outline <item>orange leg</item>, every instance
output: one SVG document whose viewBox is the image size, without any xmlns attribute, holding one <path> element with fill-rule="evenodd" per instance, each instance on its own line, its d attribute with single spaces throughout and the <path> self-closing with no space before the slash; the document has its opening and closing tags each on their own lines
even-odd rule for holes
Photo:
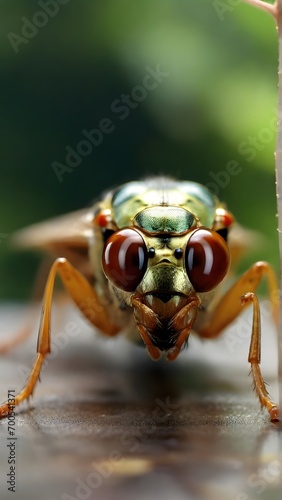
<svg viewBox="0 0 282 500">
<path fill-rule="evenodd" d="M 5 354 L 28 338 L 33 332 L 34 325 L 38 314 L 38 310 L 35 306 L 38 300 L 42 297 L 52 262 L 50 264 L 50 256 L 44 258 L 40 265 L 36 275 L 35 281 L 33 287 L 32 294 L 29 307 L 27 313 L 27 317 L 23 321 L 23 326 L 16 331 L 10 338 L 0 342 L 0 354 Z M 56 302 L 62 296 L 57 293 L 56 296 Z"/>
<path fill-rule="evenodd" d="M 7 354 L 11 350 L 16 347 L 30 337 L 30 336 L 34 331 L 34 327 L 38 314 L 39 307 L 36 307 L 37 303 L 33 302 L 29 307 L 27 312 L 27 316 L 25 320 L 23 320 L 23 326 L 16 331 L 9 339 L 0 342 L 0 355 Z M 63 312 L 63 307 L 67 304 L 69 299 L 64 290 L 60 291 L 56 290 L 56 295 L 53 296 L 53 301 L 59 309 L 56 316 L 59 324 L 60 324 L 60 317 Z"/>
<path fill-rule="evenodd" d="M 102 305 L 100 299 L 95 291 L 84 276 L 78 271 L 64 258 L 59 258 L 53 264 L 50 271 L 45 288 L 41 318 L 38 337 L 37 350 L 37 356 L 27 382 L 25 386 L 22 390 L 15 398 L 14 406 L 17 405 L 31 396 L 39 377 L 43 362 L 45 358 L 51 350 L 50 345 L 50 331 L 51 309 L 55 277 L 58 273 L 72 299 L 90 322 L 109 336 L 116 335 L 121 329 L 110 321 L 109 309 Z M 8 415 L 10 410 L 8 401 L 0 406 L 0 418 Z"/>
<path fill-rule="evenodd" d="M 251 340 L 248 359 L 251 365 L 251 372 L 253 377 L 254 385 L 262 407 L 266 407 L 270 415 L 272 421 L 279 421 L 279 411 L 277 405 L 271 401 L 268 393 L 265 387 L 265 384 L 260 370 L 261 350 L 261 330 L 260 311 L 258 299 L 254 293 L 246 293 L 241 299 L 243 306 L 253 303 L 253 320 Z"/>
<path fill-rule="evenodd" d="M 254 293 L 264 275 L 268 279 L 269 293 L 273 307 L 273 314 L 276 324 L 278 320 L 278 303 L 277 284 L 276 277 L 272 268 L 267 262 L 258 262 L 251 267 L 230 289 L 221 299 L 214 309 L 208 313 L 208 320 L 204 322 L 196 324 L 195 329 L 202 338 L 214 338 L 218 336 L 226 326 L 232 322 L 242 311 L 242 307 L 246 307 L 253 303 L 253 322 L 248 361 L 250 362 L 252 375 L 255 389 L 262 406 L 266 407 L 269 412 L 272 421 L 277 421 L 279 412 L 276 404 L 272 402 L 267 392 L 263 378 L 259 368 L 261 353 L 261 332 L 260 309 L 258 299 Z M 241 302 L 238 298 L 241 297 Z"/>
</svg>

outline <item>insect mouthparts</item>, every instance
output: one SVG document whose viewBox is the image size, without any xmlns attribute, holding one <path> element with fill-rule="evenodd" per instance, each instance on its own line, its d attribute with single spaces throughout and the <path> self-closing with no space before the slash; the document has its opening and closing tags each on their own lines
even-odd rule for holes
<svg viewBox="0 0 282 500">
<path fill-rule="evenodd" d="M 161 292 L 159 293 L 154 293 L 153 296 L 157 298 L 163 302 L 164 303 L 166 303 L 174 297 L 175 297 L 175 293 Z"/>
<path fill-rule="evenodd" d="M 187 302 L 187 298 L 185 295 L 171 291 L 159 290 L 161 291 L 152 291 L 146 295 L 145 299 L 145 303 L 161 318 L 172 318 Z"/>
</svg>

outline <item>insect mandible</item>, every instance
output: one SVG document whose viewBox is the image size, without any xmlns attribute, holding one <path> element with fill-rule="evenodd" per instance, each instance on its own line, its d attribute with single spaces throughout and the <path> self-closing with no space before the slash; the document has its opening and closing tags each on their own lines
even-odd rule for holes
<svg viewBox="0 0 282 500">
<path fill-rule="evenodd" d="M 249 305 L 253 305 L 253 323 L 248 360 L 250 364 L 255 389 L 262 407 L 267 409 L 273 422 L 279 419 L 279 407 L 269 398 L 260 369 L 260 306 L 255 292 L 263 276 L 267 278 L 270 296 L 274 296 L 277 290 L 276 276 L 271 266 L 266 262 L 257 262 L 248 270 L 223 294 L 219 291 L 229 271 L 230 255 L 235 256 L 236 224 L 232 215 L 220 201 L 204 186 L 195 182 L 174 180 L 166 177 L 152 177 L 143 181 L 129 182 L 107 192 L 91 207 L 20 231 L 17 238 L 21 245 L 41 248 L 58 256 L 50 269 L 45 288 L 42 313 L 38 336 L 37 355 L 26 385 L 15 398 L 16 405 L 29 398 L 38 380 L 44 359 L 51 351 L 50 324 L 52 300 L 55 276 L 59 275 L 66 290 L 86 318 L 105 335 L 113 337 L 126 330 L 129 339 L 144 346 L 154 361 L 165 355 L 169 361 L 175 360 L 186 343 L 192 330 L 202 338 L 210 339 L 215 338 Z M 8 416 L 9 403 L 0 404 L 0 417 Z M 273 318 L 277 321 L 278 303 L 273 306 Z"/>
</svg>

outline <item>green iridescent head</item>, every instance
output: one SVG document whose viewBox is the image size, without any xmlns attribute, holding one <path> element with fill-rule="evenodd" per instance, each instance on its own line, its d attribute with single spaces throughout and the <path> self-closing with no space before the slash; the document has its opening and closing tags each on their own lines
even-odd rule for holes
<svg viewBox="0 0 282 500">
<path fill-rule="evenodd" d="M 112 208 L 115 222 L 119 228 L 130 226 L 134 224 L 149 232 L 162 231 L 167 232 L 182 233 L 190 229 L 195 223 L 207 227 L 211 227 L 214 220 L 216 207 L 218 206 L 218 199 L 203 185 L 193 182 L 186 181 L 179 182 L 164 178 L 157 178 L 138 182 L 131 182 L 120 187 L 114 192 L 112 200 Z"/>
</svg>

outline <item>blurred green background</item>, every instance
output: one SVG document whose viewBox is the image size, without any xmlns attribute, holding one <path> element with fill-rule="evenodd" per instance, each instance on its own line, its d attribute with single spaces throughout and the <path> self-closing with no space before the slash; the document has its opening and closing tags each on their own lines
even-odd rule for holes
<svg viewBox="0 0 282 500">
<path fill-rule="evenodd" d="M 219 7 L 225 1 L 207 0 L 61 0 L 54 1 L 0 0 L 1 60 L 0 96 L 1 102 L 0 252 L 0 294 L 2 299 L 23 298 L 30 292 L 38 258 L 31 254 L 17 252 L 9 247 L 9 235 L 15 230 L 31 223 L 88 205 L 100 192 L 110 186 L 147 175 L 162 173 L 209 184 L 213 182 L 220 198 L 225 201 L 241 224 L 261 231 L 265 236 L 265 243 L 257 248 L 251 259 L 267 259 L 278 269 L 274 168 L 274 152 L 276 135 L 277 83 L 277 37 L 274 23 L 270 16 L 242 3 L 232 7 L 233 2 L 225 0 L 226 11 Z M 76 149 L 83 137 L 82 130 L 97 129 L 103 118 L 110 118 L 114 128 L 71 172 L 64 173 L 60 183 L 52 166 L 53 161 L 66 165 L 66 146 Z M 154 71 L 157 66 L 168 75 L 146 94 L 135 86 L 140 86 L 150 67 Z M 124 93 L 132 96 L 126 112 L 112 110 L 113 101 L 121 100 Z M 231 160 L 237 161 L 236 174 L 227 170 Z"/>
</svg>

